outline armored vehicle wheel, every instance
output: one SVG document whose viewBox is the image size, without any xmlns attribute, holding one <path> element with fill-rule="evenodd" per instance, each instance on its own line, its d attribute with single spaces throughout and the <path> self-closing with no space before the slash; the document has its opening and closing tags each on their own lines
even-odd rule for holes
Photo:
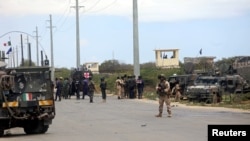
<svg viewBox="0 0 250 141">
<path fill-rule="evenodd" d="M 28 126 L 25 126 L 24 128 L 24 132 L 27 134 L 42 134 L 46 132 L 47 132 L 47 131 L 49 127 L 49 125 L 44 125 L 44 122 L 42 121 L 38 121 Z"/>
<path fill-rule="evenodd" d="M 0 129 L 0 136 L 1 138 L 4 134 L 4 130 L 2 129 Z"/>
</svg>

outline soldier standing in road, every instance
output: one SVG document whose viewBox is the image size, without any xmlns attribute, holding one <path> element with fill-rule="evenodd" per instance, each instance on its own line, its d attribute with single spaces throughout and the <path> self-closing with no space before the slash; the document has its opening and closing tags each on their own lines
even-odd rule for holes
<svg viewBox="0 0 250 141">
<path fill-rule="evenodd" d="M 100 86 L 102 95 L 103 102 L 106 102 L 106 91 L 107 83 L 104 78 L 101 78 Z"/>
<path fill-rule="evenodd" d="M 88 85 L 89 91 L 90 103 L 93 103 L 94 91 L 96 91 L 95 85 L 94 82 L 93 82 L 91 77 L 89 77 Z"/>
<path fill-rule="evenodd" d="M 129 85 L 128 83 L 129 87 L 129 98 L 132 99 L 136 98 L 136 82 L 135 75 L 133 75 L 129 77 Z"/>
<path fill-rule="evenodd" d="M 70 87 L 69 79 L 67 78 L 65 78 L 63 84 L 63 97 L 66 99 L 70 98 L 69 97 L 69 85 Z"/>
<path fill-rule="evenodd" d="M 156 86 L 156 90 L 159 98 L 159 114 L 156 115 L 156 117 L 162 117 L 164 103 L 165 103 L 167 107 L 168 117 L 171 117 L 172 115 L 170 103 L 170 85 L 168 81 L 167 81 L 165 76 L 163 75 L 165 74 L 162 74 L 158 76 L 159 82 Z"/>
<path fill-rule="evenodd" d="M 58 97 L 59 99 L 60 102 L 61 100 L 61 96 L 63 85 L 63 81 L 62 83 L 63 79 L 64 78 L 60 77 L 59 80 L 56 81 L 56 93 L 55 100 L 56 102 Z"/>
<path fill-rule="evenodd" d="M 80 81 L 78 80 L 75 81 L 76 95 L 76 99 L 79 100 L 80 98 Z"/>
<path fill-rule="evenodd" d="M 122 86 L 122 82 L 119 76 L 118 76 L 115 82 L 117 93 L 118 99 L 121 99 L 121 92 Z"/>
<path fill-rule="evenodd" d="M 88 94 L 89 90 L 88 83 L 88 78 L 83 77 L 82 84 L 81 82 L 83 90 L 82 99 L 85 99 L 85 95 L 90 95 Z"/>
<path fill-rule="evenodd" d="M 136 82 L 137 84 L 138 98 L 138 99 L 142 99 L 142 97 L 144 86 L 144 82 L 142 78 L 142 76 L 138 76 L 138 78 Z"/>
<path fill-rule="evenodd" d="M 129 97 L 129 93 L 128 82 L 129 84 L 128 79 L 128 77 L 125 73 L 124 78 L 124 86 L 123 84 L 124 88 L 124 98 L 128 98 Z"/>
</svg>

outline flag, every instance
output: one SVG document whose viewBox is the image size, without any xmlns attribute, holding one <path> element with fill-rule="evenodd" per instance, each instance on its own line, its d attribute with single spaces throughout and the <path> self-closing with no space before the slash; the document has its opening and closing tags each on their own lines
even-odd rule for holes
<svg viewBox="0 0 250 141">
<path fill-rule="evenodd" d="M 11 46 L 11 41 L 6 42 L 8 43 L 3 43 L 4 46 Z"/>
<path fill-rule="evenodd" d="M 10 54 L 8 53 L 12 52 L 12 47 L 10 47 L 6 53 L 6 54 Z"/>
<path fill-rule="evenodd" d="M 8 41 L 8 46 L 11 46 L 11 41 Z"/>
<path fill-rule="evenodd" d="M 201 56 L 202 54 L 202 47 L 199 52 L 200 54 Z"/>
<path fill-rule="evenodd" d="M 23 101 L 31 101 L 32 99 L 32 93 L 23 93 L 22 98 Z"/>
</svg>

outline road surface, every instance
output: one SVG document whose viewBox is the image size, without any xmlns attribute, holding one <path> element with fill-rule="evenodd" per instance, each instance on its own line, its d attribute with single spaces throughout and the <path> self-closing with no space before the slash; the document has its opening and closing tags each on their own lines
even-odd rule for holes
<svg viewBox="0 0 250 141">
<path fill-rule="evenodd" d="M 1 141 L 49 141 L 97 141 L 153 141 L 157 140 L 180 141 L 207 141 L 207 126 L 210 124 L 250 124 L 250 111 L 246 111 L 223 108 L 215 108 L 186 106 L 179 103 L 177 107 L 172 107 L 173 116 L 171 118 L 167 117 L 166 107 L 164 107 L 163 118 L 156 118 L 155 116 L 158 112 L 158 102 L 156 101 L 133 99 L 124 99 L 118 100 L 116 96 L 108 96 L 106 103 L 103 103 L 99 94 L 94 97 L 94 103 L 89 103 L 88 96 L 83 100 L 76 100 L 74 96 L 70 99 L 64 100 L 60 102 L 56 101 L 56 116 L 51 126 L 45 134 L 33 135 L 27 135 L 24 133 L 22 128 L 15 128 L 8 131 L 4 137 L 0 138 Z"/>
</svg>

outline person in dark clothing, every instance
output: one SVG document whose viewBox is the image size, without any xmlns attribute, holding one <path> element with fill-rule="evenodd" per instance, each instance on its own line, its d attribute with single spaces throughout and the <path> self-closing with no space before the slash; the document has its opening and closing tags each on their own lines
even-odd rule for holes
<svg viewBox="0 0 250 141">
<path fill-rule="evenodd" d="M 136 82 L 137 84 L 138 98 L 138 99 L 142 99 L 142 97 L 144 86 L 144 81 L 141 76 L 138 76 L 138 78 Z"/>
<path fill-rule="evenodd" d="M 63 79 L 61 76 L 58 81 L 57 79 L 56 82 L 56 93 L 55 100 L 56 102 L 58 97 L 59 101 L 61 101 L 61 95 L 63 87 L 63 81 L 62 83 Z"/>
<path fill-rule="evenodd" d="M 89 91 L 88 84 L 88 79 L 87 78 L 83 78 L 82 83 L 83 87 L 82 85 L 83 91 L 82 99 L 86 98 L 85 97 L 85 95 L 89 95 L 88 92 Z"/>
<path fill-rule="evenodd" d="M 69 97 L 69 91 L 70 83 L 68 78 L 65 78 L 63 82 L 63 97 L 66 99 L 70 98 Z"/>
<path fill-rule="evenodd" d="M 70 89 L 70 93 L 71 97 L 73 95 L 75 95 L 76 91 L 75 79 L 73 79 L 70 86 L 71 87 Z"/>
<path fill-rule="evenodd" d="M 101 78 L 100 86 L 102 95 L 103 102 L 106 102 L 106 93 L 107 83 L 104 78 Z"/>
<path fill-rule="evenodd" d="M 80 84 L 79 80 L 76 80 L 75 83 L 76 93 L 76 97 L 78 101 L 80 98 Z"/>
<path fill-rule="evenodd" d="M 129 98 L 132 99 L 136 98 L 136 92 L 135 94 L 136 90 L 135 92 L 136 86 L 136 82 L 134 74 L 133 76 L 130 76 L 129 82 L 128 86 L 129 84 Z"/>
</svg>

